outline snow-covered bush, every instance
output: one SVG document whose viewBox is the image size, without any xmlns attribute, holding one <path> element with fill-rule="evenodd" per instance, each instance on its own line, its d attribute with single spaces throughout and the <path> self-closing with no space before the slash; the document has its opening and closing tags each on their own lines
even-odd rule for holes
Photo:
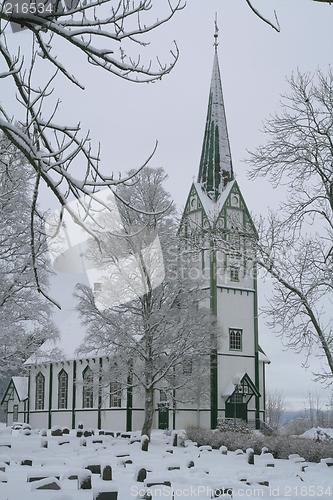
<svg viewBox="0 0 333 500">
<path fill-rule="evenodd" d="M 245 434 L 250 434 L 251 432 L 249 428 L 246 423 L 240 420 L 232 419 L 219 419 L 217 429 L 222 432 L 235 432 Z"/>
<path fill-rule="evenodd" d="M 275 458 L 286 459 L 292 454 L 296 453 L 309 462 L 318 462 L 323 458 L 333 457 L 333 443 L 329 441 L 319 443 L 309 440 L 303 438 L 286 436 L 266 436 L 252 432 L 248 434 L 244 434 L 235 432 L 227 432 L 215 431 L 194 427 L 189 427 L 186 432 L 187 438 L 197 442 L 199 446 L 211 445 L 213 449 L 218 449 L 222 446 L 226 446 L 231 451 L 235 451 L 239 449 L 245 450 L 251 447 L 257 455 L 261 454 L 262 448 L 266 447 Z"/>
</svg>

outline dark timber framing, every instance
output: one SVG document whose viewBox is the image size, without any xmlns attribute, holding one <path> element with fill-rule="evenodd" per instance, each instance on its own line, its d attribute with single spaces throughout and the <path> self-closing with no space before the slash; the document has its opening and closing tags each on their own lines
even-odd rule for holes
<svg viewBox="0 0 333 500">
<path fill-rule="evenodd" d="M 73 363 L 73 369 L 72 388 L 72 410 L 71 408 L 72 414 L 72 429 L 75 429 L 76 425 L 75 411 L 76 403 L 76 360 L 74 360 Z"/>
<path fill-rule="evenodd" d="M 102 380 L 103 362 L 103 358 L 99 358 L 99 367 L 98 386 L 98 408 L 97 423 L 97 427 L 100 431 L 101 427 L 101 419 L 102 399 Z"/>
<path fill-rule="evenodd" d="M 51 429 L 52 425 L 52 399 L 53 379 L 53 367 L 52 363 L 50 363 L 49 368 L 49 389 L 48 408 L 48 428 Z"/>
<path fill-rule="evenodd" d="M 133 382 L 132 365 L 132 361 L 130 361 L 129 366 L 129 370 L 127 380 L 127 385 L 126 402 L 127 406 L 126 411 L 126 430 L 127 432 L 132 431 L 132 420 L 133 392 Z"/>
<path fill-rule="evenodd" d="M 218 371 L 217 340 L 214 333 L 213 335 L 210 359 L 210 391 L 211 415 L 210 424 L 212 429 L 217 428 L 218 408 Z M 212 238 L 210 238 L 210 307 L 214 316 L 217 317 L 217 297 L 216 290 L 217 292 L 216 283 L 217 282 L 216 275 L 216 252 Z"/>
<path fill-rule="evenodd" d="M 258 332 L 258 311 L 257 288 L 257 284 L 256 267 L 254 270 L 255 275 L 254 276 L 254 286 L 255 290 L 254 299 L 254 323 L 255 355 L 255 385 L 259 394 L 260 391 L 260 386 L 259 363 L 259 355 Z M 255 400 L 255 410 L 256 408 L 255 417 L 255 421 L 256 429 L 260 429 L 260 397 L 256 395 Z"/>
</svg>

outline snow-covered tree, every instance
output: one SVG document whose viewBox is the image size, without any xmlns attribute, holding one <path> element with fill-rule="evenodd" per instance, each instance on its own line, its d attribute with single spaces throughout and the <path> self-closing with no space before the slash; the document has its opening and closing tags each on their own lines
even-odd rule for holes
<svg viewBox="0 0 333 500">
<path fill-rule="evenodd" d="M 0 379 L 7 379 L 11 374 L 20 372 L 22 363 L 52 331 L 49 304 L 45 297 L 36 289 L 35 272 L 36 265 L 40 269 L 38 284 L 39 289 L 46 289 L 48 280 L 45 253 L 45 239 L 42 233 L 42 226 L 36 227 L 35 235 L 36 261 L 32 260 L 30 249 L 31 243 L 31 213 L 30 208 L 33 195 L 33 179 L 29 170 L 26 166 L 21 154 L 10 144 L 8 140 L 1 136 L 0 141 L 0 275 Z"/>
<path fill-rule="evenodd" d="M 274 116 L 266 123 L 265 130 L 268 142 L 251 155 L 252 177 L 266 176 L 274 186 L 286 186 L 288 194 L 277 215 L 272 215 L 267 223 L 262 226 L 257 254 L 259 263 L 272 279 L 274 290 L 266 310 L 271 326 L 282 335 L 288 345 L 298 351 L 305 351 L 307 355 L 321 353 L 323 360 L 323 370 L 315 376 L 325 383 L 333 383 L 333 327 L 331 314 L 333 295 L 333 172 L 332 168 L 333 150 L 333 75 L 331 71 L 326 75 L 320 72 L 314 75 L 296 73 L 290 80 L 291 93 L 283 98 L 281 113 Z"/>
<path fill-rule="evenodd" d="M 55 197 L 62 207 L 70 213 L 76 223 L 88 230 L 87 223 L 94 221 L 90 209 L 90 201 L 95 192 L 103 188 L 110 189 L 131 179 L 136 173 L 131 174 L 130 179 L 113 175 L 113 165 L 101 163 L 99 146 L 94 147 L 88 132 L 82 131 L 80 123 L 63 123 L 59 113 L 62 97 L 57 91 L 58 77 L 67 79 L 68 83 L 84 91 L 82 76 L 72 74 L 70 64 L 62 54 L 72 50 L 98 71 L 103 70 L 114 76 L 134 82 L 152 82 L 158 80 L 171 71 L 178 58 L 178 47 L 171 48 L 169 61 L 165 63 L 157 56 L 153 61 L 150 53 L 144 62 L 143 52 L 147 52 L 149 43 L 146 37 L 172 18 L 183 6 L 182 0 L 166 0 L 155 2 L 151 0 L 102 0 L 82 2 L 75 0 L 48 0 L 44 2 L 11 2 L 0 0 L 0 79 L 9 82 L 18 102 L 13 115 L 12 107 L 4 102 L 0 103 L 0 129 L 8 139 L 24 156 L 25 162 L 36 175 L 35 185 L 36 201 L 42 183 L 49 188 L 48 192 Z M 25 45 L 17 50 L 11 28 L 26 30 Z M 86 212 L 85 218 L 81 218 L 68 206 L 67 200 L 77 199 Z M 38 214 L 34 209 L 35 201 L 31 207 L 31 212 L 36 218 Z M 94 229 L 91 223 L 89 232 L 94 233 Z M 34 254 L 35 250 L 32 245 L 30 251 Z M 158 13 L 154 8 L 158 2 Z"/>
<path fill-rule="evenodd" d="M 275 430 L 279 429 L 282 423 L 282 419 L 283 413 L 285 409 L 285 399 L 282 393 L 277 391 L 267 393 L 266 406 L 266 419 L 268 424 Z"/>
<path fill-rule="evenodd" d="M 120 187 L 120 194 L 127 197 L 128 205 L 120 205 L 122 232 L 122 237 L 110 234 L 100 239 L 100 245 L 90 249 L 92 259 L 101 263 L 105 270 L 105 276 L 111 280 L 111 290 L 121 279 L 120 288 L 127 290 L 121 302 L 110 304 L 107 294 L 108 303 L 102 308 L 96 304 L 96 295 L 89 287 L 78 285 L 79 309 L 88 331 L 84 349 L 89 352 L 102 352 L 111 357 L 116 356 L 118 366 L 124 367 L 126 375 L 130 370 L 132 387 L 143 392 L 145 404 L 145 419 L 141 433 L 150 436 L 153 420 L 156 390 L 164 391 L 174 403 L 180 399 L 193 402 L 198 401 L 198 395 L 185 390 L 193 382 L 192 367 L 198 367 L 206 355 L 206 365 L 209 366 L 209 355 L 214 335 L 214 321 L 209 311 L 199 306 L 203 296 L 199 280 L 192 278 L 190 262 L 180 254 L 173 216 L 174 210 L 169 197 L 163 187 L 165 176 L 163 170 L 146 168 L 140 172 L 131 186 Z M 159 215 L 149 216 L 133 211 L 129 206 L 138 202 L 148 211 Z M 150 243 L 159 239 L 163 260 L 159 258 Z M 121 268 L 125 257 L 133 259 L 134 266 Z M 204 373 L 209 377 L 209 370 Z M 204 386 L 204 375 L 201 380 Z"/>
</svg>

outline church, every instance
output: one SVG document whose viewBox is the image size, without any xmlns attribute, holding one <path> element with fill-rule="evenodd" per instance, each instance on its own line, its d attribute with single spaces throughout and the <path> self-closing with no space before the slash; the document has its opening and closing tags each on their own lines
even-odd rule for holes
<svg viewBox="0 0 333 500">
<path fill-rule="evenodd" d="M 259 346 L 257 279 L 256 266 L 252 251 L 257 233 L 234 173 L 227 126 L 218 56 L 218 30 L 215 35 L 213 68 L 209 96 L 207 116 L 197 182 L 193 182 L 188 195 L 178 233 L 190 241 L 197 233 L 204 234 L 206 245 L 200 251 L 200 261 L 205 280 L 204 286 L 207 291 L 207 304 L 217 320 L 219 335 L 211 351 L 207 368 L 209 382 L 206 401 L 199 405 L 173 405 L 161 391 L 155 396 L 155 414 L 153 428 L 168 429 L 178 429 L 193 425 L 215 429 L 219 419 L 240 419 L 258 429 L 265 424 L 265 368 L 270 361 Z M 73 335 L 72 322 L 76 320 L 69 314 L 55 346 L 56 355 L 51 357 L 52 347 L 46 342 L 37 353 L 25 362 L 27 377 L 13 377 L 4 393 L 1 404 L 6 414 L 8 426 L 15 422 L 27 422 L 34 428 L 49 428 L 56 426 L 75 428 L 80 423 L 89 428 L 106 429 L 121 431 L 140 430 L 144 420 L 144 409 L 141 395 L 128 385 L 124 389 L 117 380 L 111 380 L 108 387 L 99 386 L 99 373 L 109 365 L 110 359 L 105 356 L 82 357 L 77 351 L 84 340 L 84 335 Z"/>
</svg>

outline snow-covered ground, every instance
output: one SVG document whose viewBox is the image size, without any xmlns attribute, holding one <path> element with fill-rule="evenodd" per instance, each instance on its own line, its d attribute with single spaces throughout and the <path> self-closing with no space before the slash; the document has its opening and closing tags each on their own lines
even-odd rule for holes
<svg viewBox="0 0 333 500">
<path fill-rule="evenodd" d="M 73 433 L 59 437 L 41 437 L 37 432 L 27 436 L 21 431 L 5 431 L 0 432 L 0 500 L 116 500 L 126 500 L 142 498 L 150 483 L 166 483 L 151 487 L 153 500 L 173 497 L 167 484 L 171 484 L 174 491 L 174 498 L 192 498 L 199 500 L 214 498 L 214 491 L 223 491 L 226 498 L 240 499 L 249 498 L 305 498 L 322 499 L 333 498 L 333 467 L 324 462 L 317 464 L 306 464 L 299 456 L 292 456 L 287 460 L 276 460 L 269 454 L 254 457 L 254 465 L 248 464 L 246 453 L 229 452 L 225 455 L 219 450 L 212 450 L 208 447 L 197 448 L 193 442 L 185 442 L 185 447 L 172 447 L 172 437 L 166 435 L 162 432 L 154 432 L 148 451 L 141 451 L 140 442 L 133 442 L 127 437 L 97 436 L 86 437 L 85 443 Z M 91 473 L 84 470 L 88 466 L 100 466 L 112 466 L 112 480 L 102 480 L 99 474 L 92 474 L 92 489 L 79 489 L 78 477 L 83 478 Z M 145 482 L 137 482 L 137 473 L 140 468 L 146 469 L 147 475 Z M 37 487 L 50 482 L 59 490 L 38 490 Z M 59 478 L 39 482 L 27 480 L 45 477 L 50 478 Z M 118 497 L 111 495 L 111 491 L 118 491 Z M 104 492 L 104 496 L 98 496 L 98 492 Z M 42 447 L 47 441 L 48 448 Z M 133 432 L 131 438 L 136 437 Z"/>
</svg>

